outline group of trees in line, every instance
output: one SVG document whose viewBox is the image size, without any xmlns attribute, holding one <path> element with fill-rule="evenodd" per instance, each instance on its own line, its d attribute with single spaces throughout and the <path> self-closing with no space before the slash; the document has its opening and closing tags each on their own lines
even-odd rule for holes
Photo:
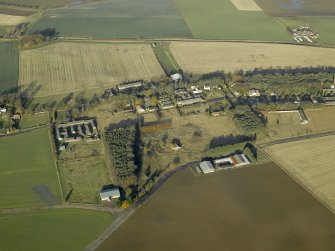
<svg viewBox="0 0 335 251">
<path fill-rule="evenodd" d="M 28 8 L 35 9 L 39 9 L 39 6 L 37 5 L 26 4 L 20 3 L 6 2 L 0 1 L 0 5 L 5 6 L 13 7 Z"/>
</svg>

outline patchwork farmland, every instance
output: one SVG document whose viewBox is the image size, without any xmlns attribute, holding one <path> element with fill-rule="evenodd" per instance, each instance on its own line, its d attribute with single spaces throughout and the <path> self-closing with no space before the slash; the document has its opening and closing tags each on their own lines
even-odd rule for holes
<svg viewBox="0 0 335 251">
<path fill-rule="evenodd" d="M 47 128 L 40 130 L 3 138 L 0 141 L 0 157 L 1 161 L 0 172 L 0 197 L 2 198 L 0 202 L 0 208 L 27 207 L 59 204 L 58 203 L 62 200 L 57 173 L 50 141 Z"/>
<path fill-rule="evenodd" d="M 23 50 L 20 55 L 20 75 L 19 80 L 21 91 L 32 88 L 36 91 L 35 96 L 45 96 L 90 89 L 111 87 L 121 82 L 129 80 L 143 79 L 148 80 L 158 78 L 165 74 L 157 60 L 149 44 L 129 44 L 123 45 L 119 44 L 73 43 L 65 42 L 63 43 L 58 43 L 36 49 L 28 50 Z"/>
<path fill-rule="evenodd" d="M 112 221 L 112 215 L 107 212 L 77 209 L 51 209 L 46 210 L 18 213 L 20 214 L 6 213 L 0 213 L 0 242 L 2 251 L 22 250 L 29 251 L 41 251 L 45 250 L 54 251 L 66 250 L 77 251 L 81 251 L 103 231 Z"/>
<path fill-rule="evenodd" d="M 335 136 L 328 136 L 330 137 L 325 137 L 276 145 L 271 146 L 266 149 L 270 156 L 294 177 L 333 210 L 335 210 L 335 187 L 334 182 L 335 174 L 334 164 Z"/>
<path fill-rule="evenodd" d="M 170 49 L 174 57 L 183 70 L 194 73 L 206 73 L 221 70 L 233 72 L 237 70 L 252 70 L 256 68 L 285 67 L 310 67 L 319 65 L 322 66 L 335 66 L 334 58 L 335 56 L 335 49 L 279 44 L 273 44 L 233 42 L 174 42 L 170 44 Z"/>
</svg>

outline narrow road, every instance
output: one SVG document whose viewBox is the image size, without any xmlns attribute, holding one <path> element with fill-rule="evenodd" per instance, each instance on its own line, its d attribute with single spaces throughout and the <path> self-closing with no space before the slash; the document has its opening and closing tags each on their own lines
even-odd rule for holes
<svg viewBox="0 0 335 251">
<path fill-rule="evenodd" d="M 262 148 L 263 148 L 279 144 L 289 143 L 291 142 L 304 140 L 309 139 L 324 137 L 335 135 L 335 130 L 330 130 L 332 131 L 328 131 L 316 133 L 299 136 L 275 140 L 265 143 L 257 145 Z"/>
<path fill-rule="evenodd" d="M 119 228 L 136 210 L 148 200 L 149 200 L 156 190 L 162 185 L 171 177 L 176 173 L 185 169 L 197 166 L 199 162 L 198 161 L 194 161 L 180 166 L 175 169 L 168 172 L 163 176 L 161 178 L 158 182 L 156 182 L 152 188 L 142 197 L 137 202 L 132 205 L 132 207 L 123 212 L 115 219 L 113 221 L 109 227 L 94 241 L 88 246 L 86 247 L 85 251 L 93 251 Z"/>
</svg>

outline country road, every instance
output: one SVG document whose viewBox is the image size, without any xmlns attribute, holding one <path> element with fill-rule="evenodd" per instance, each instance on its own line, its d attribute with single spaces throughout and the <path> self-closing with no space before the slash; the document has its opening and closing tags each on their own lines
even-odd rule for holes
<svg viewBox="0 0 335 251">
<path fill-rule="evenodd" d="M 330 130 L 332 131 L 327 131 L 316 133 L 303 135 L 294 137 L 286 138 L 275 140 L 265 143 L 264 143 L 257 145 L 261 148 L 263 148 L 275 145 L 280 144 L 288 143 L 298 141 L 309 139 L 324 137 L 335 135 L 335 130 Z"/>
</svg>

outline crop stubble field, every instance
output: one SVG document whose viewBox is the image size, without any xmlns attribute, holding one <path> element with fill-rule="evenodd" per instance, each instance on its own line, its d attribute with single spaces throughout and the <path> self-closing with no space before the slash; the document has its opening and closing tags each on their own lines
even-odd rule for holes
<svg viewBox="0 0 335 251">
<path fill-rule="evenodd" d="M 41 88 L 35 96 L 44 96 L 103 87 L 111 87 L 124 81 L 142 79 L 148 80 L 161 77 L 164 73 L 149 44 L 111 44 L 75 43 L 64 42 L 53 44 L 48 46 L 30 50 L 23 50 L 20 54 L 20 73 L 19 82 L 22 91 L 32 83 Z"/>
<path fill-rule="evenodd" d="M 122 251 L 135 250 L 142 251 L 159 250 L 163 251 L 168 250 L 213 250 L 232 251 L 247 250 L 251 251 L 262 250 L 273 251 L 277 250 L 294 251 L 313 251 L 317 250 L 330 251 L 334 250 L 335 218 L 333 214 L 300 186 L 276 165 L 272 163 L 260 165 L 227 171 L 205 176 L 195 176 L 188 170 L 178 173 L 162 186 L 140 209 L 97 249 L 97 251 L 107 251 L 116 246 Z"/>
<path fill-rule="evenodd" d="M 48 210 L 26 212 L 17 214 L 13 213 L 8 214 L 4 213 L 0 214 L 0 246 L 2 251 L 16 251 L 20 250 L 31 251 L 42 251 L 46 250 L 53 251 L 81 251 L 103 231 L 112 221 L 112 215 L 107 212 L 77 209 L 50 209 Z"/>
<path fill-rule="evenodd" d="M 49 205 L 58 204 L 61 200 L 61 195 L 54 158 L 51 147 L 48 131 L 47 129 L 42 129 L 37 131 L 25 133 L 0 139 L 0 157 L 1 161 L 0 170 L 0 208 L 27 207 Z"/>
<path fill-rule="evenodd" d="M 330 137 L 325 137 L 276 145 L 269 147 L 266 150 L 274 160 L 280 164 L 285 169 L 332 209 L 335 210 L 335 187 L 334 183 L 335 173 L 334 164 L 335 136 L 328 136 Z"/>
<path fill-rule="evenodd" d="M 335 56 L 335 49 L 327 48 L 322 48 L 294 45 L 255 43 L 231 42 L 172 42 L 170 46 L 171 51 L 178 64 L 186 71 L 196 73 L 204 73 L 213 72 L 219 70 L 223 70 L 227 72 L 234 72 L 237 70 L 252 70 L 256 68 L 285 67 L 296 67 L 327 66 L 335 66 L 335 62 L 333 59 Z"/>
</svg>

